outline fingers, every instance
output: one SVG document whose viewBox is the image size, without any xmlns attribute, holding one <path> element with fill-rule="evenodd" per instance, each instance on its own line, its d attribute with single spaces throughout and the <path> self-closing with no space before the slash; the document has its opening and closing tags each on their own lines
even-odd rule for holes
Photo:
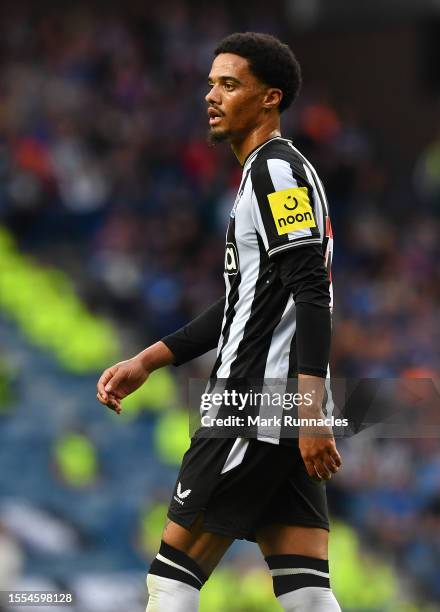
<svg viewBox="0 0 440 612">
<path fill-rule="evenodd" d="M 104 399 L 102 395 L 101 395 L 98 391 L 97 396 L 98 401 L 118 414 L 120 414 L 122 409 L 120 402 L 120 401 L 112 396 L 107 396 L 107 399 Z"/>
<path fill-rule="evenodd" d="M 314 468 L 317 475 L 319 479 L 324 480 L 330 480 L 332 473 L 328 466 L 326 462 L 320 458 L 316 458 L 314 461 Z"/>
<path fill-rule="evenodd" d="M 119 400 L 112 398 L 107 403 L 107 407 L 114 411 L 118 414 L 120 414 L 122 410 L 121 404 L 120 404 Z"/>
<path fill-rule="evenodd" d="M 117 370 L 114 374 L 107 384 L 106 384 L 104 389 L 106 393 L 112 395 L 115 399 L 119 400 L 123 399 L 124 395 L 119 388 L 120 383 L 126 376 L 123 370 Z"/>
<path fill-rule="evenodd" d="M 336 448 L 322 451 L 314 456 L 304 460 L 304 463 L 309 476 L 313 479 L 319 482 L 323 480 L 330 480 L 333 474 L 337 473 L 342 464 L 341 458 Z"/>
<path fill-rule="evenodd" d="M 98 395 L 102 397 L 104 403 L 108 402 L 108 397 L 106 387 L 115 374 L 118 369 L 114 366 L 105 370 L 98 381 L 97 385 Z"/>
<path fill-rule="evenodd" d="M 118 366 L 114 366 L 104 371 L 97 383 L 97 397 L 98 401 L 120 415 L 121 409 L 120 398 L 117 393 L 112 393 L 112 386 L 118 370 Z"/>
<path fill-rule="evenodd" d="M 304 460 L 304 463 L 308 474 L 311 478 L 316 479 L 317 479 L 317 474 L 315 470 L 314 463 L 313 461 L 309 460 Z"/>
<path fill-rule="evenodd" d="M 336 473 L 339 469 L 341 467 L 342 463 L 339 453 L 338 454 L 336 450 L 336 454 L 329 452 L 328 455 L 327 460 L 326 462 L 329 468 L 331 467 L 331 472 Z"/>
<path fill-rule="evenodd" d="M 335 446 L 333 444 L 333 448 L 332 448 L 328 451 L 331 459 L 338 468 L 341 467 L 342 463 L 341 457 Z"/>
</svg>

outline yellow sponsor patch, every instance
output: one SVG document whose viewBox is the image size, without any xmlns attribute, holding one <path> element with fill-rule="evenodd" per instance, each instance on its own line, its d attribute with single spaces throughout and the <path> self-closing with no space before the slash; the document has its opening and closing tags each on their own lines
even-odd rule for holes
<svg viewBox="0 0 440 612">
<path fill-rule="evenodd" d="M 316 223 L 308 195 L 308 191 L 306 187 L 298 187 L 274 192 L 267 195 L 278 234 L 281 235 L 301 229 L 316 227 Z"/>
</svg>

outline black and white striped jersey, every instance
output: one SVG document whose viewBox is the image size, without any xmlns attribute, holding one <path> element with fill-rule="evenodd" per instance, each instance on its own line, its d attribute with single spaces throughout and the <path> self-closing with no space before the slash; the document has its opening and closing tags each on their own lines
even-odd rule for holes
<svg viewBox="0 0 440 612">
<path fill-rule="evenodd" d="M 327 201 L 322 183 L 310 162 L 295 148 L 290 140 L 276 136 L 252 152 L 244 163 L 242 179 L 234 205 L 231 211 L 226 237 L 224 277 L 226 286 L 226 298 L 221 333 L 211 379 L 285 379 L 297 376 L 295 333 L 296 327 L 295 304 L 291 291 L 284 287 L 275 271 L 274 260 L 278 253 L 313 243 L 321 244 L 330 279 L 333 239 Z M 332 306 L 332 290 L 330 281 L 330 293 Z"/>
</svg>

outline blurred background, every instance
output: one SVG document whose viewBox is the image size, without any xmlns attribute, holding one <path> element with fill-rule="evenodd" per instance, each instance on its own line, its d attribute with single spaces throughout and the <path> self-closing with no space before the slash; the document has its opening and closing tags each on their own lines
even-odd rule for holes
<svg viewBox="0 0 440 612">
<path fill-rule="evenodd" d="M 139 392 L 127 399 L 120 418 L 96 402 L 95 383 L 102 369 L 133 354 L 188 321 L 223 293 L 224 231 L 241 172 L 228 146 L 206 146 L 207 117 L 204 101 L 213 48 L 222 37 L 234 31 L 254 30 L 272 33 L 291 45 L 303 68 L 304 89 L 296 105 L 283 116 L 283 131 L 315 164 L 326 187 L 333 217 L 335 307 L 332 367 L 334 376 L 438 378 L 440 367 L 440 4 L 433 0 L 395 0 L 354 3 L 347 0 L 284 0 L 210 3 L 187 0 L 152 2 L 2 2 L 0 10 L 0 589 L 69 590 L 77 599 L 72 612 L 141 612 L 145 607 L 145 573 L 157 550 L 167 506 L 182 455 L 188 444 L 185 398 L 188 377 L 207 375 L 213 355 L 183 367 L 157 371 Z M 344 611 L 432 612 L 440 609 L 440 443 L 438 438 L 380 440 L 362 434 L 339 442 L 345 465 L 328 488 L 333 530 L 330 561 L 334 588 Z M 256 546 L 237 541 L 202 593 L 202 612 L 264 612 L 280 610 Z"/>
</svg>

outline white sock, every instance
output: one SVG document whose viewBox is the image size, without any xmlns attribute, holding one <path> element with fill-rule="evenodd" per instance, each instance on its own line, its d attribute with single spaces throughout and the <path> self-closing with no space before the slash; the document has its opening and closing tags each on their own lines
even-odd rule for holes
<svg viewBox="0 0 440 612">
<path fill-rule="evenodd" d="M 151 564 L 147 578 L 147 587 L 149 595 L 148 605 L 146 609 L 147 612 L 197 612 L 199 608 L 200 589 L 207 580 L 207 576 L 196 562 L 185 553 L 162 541 L 158 554 Z"/>
<path fill-rule="evenodd" d="M 147 579 L 147 586 L 149 597 L 146 612 L 197 612 L 199 608 L 200 591 L 193 587 L 180 581 L 152 574 L 148 574 Z"/>
<path fill-rule="evenodd" d="M 340 607 L 331 589 L 328 560 L 295 554 L 287 554 L 283 555 L 272 555 L 265 558 L 272 575 L 275 595 L 285 612 L 341 612 Z"/>
<path fill-rule="evenodd" d="M 305 587 L 280 595 L 277 599 L 285 612 L 341 612 L 341 609 L 331 589 L 319 587 Z"/>
</svg>

